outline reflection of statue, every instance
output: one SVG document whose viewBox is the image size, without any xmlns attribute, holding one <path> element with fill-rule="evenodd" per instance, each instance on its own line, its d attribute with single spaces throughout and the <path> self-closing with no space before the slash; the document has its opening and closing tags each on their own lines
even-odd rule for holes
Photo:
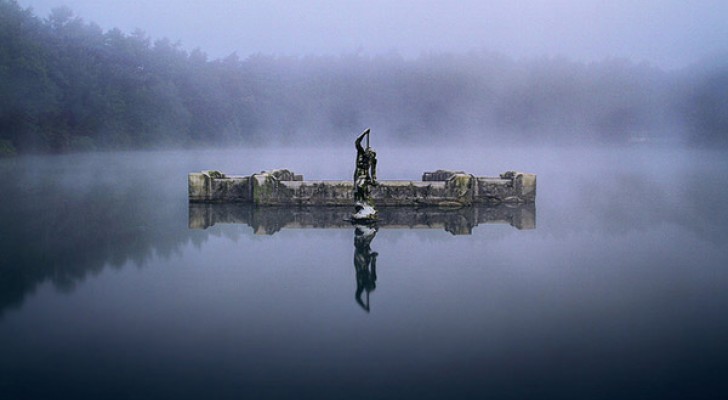
<svg viewBox="0 0 728 400">
<path fill-rule="evenodd" d="M 357 150 L 356 167 L 354 174 L 355 194 L 354 192 L 355 206 L 355 213 L 352 217 L 358 220 L 370 220 L 376 218 L 376 212 L 373 199 L 371 195 L 371 187 L 377 185 L 376 176 L 376 154 L 369 144 L 370 129 L 367 129 L 356 139 L 355 144 Z M 367 145 L 366 149 L 363 148 L 361 142 L 366 135 L 367 141 Z"/>
<path fill-rule="evenodd" d="M 355 298 L 357 302 L 362 308 L 368 312 L 370 311 L 369 302 L 369 293 L 373 291 L 376 287 L 376 261 L 378 253 L 371 251 L 370 245 L 376 234 L 378 229 L 375 225 L 356 225 L 354 242 L 355 248 L 354 263 L 356 275 L 357 289 L 356 288 Z M 362 301 L 362 294 L 366 290 L 366 301 Z"/>
</svg>

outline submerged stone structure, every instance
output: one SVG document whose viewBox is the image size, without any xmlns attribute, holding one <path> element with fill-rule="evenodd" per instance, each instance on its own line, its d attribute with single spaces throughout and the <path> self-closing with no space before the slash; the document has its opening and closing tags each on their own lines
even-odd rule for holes
<svg viewBox="0 0 728 400">
<path fill-rule="evenodd" d="M 189 201 L 193 203 L 247 203 L 259 206 L 350 206 L 354 203 L 355 186 L 351 180 L 344 181 L 324 180 L 318 181 L 304 180 L 303 176 L 286 169 L 278 169 L 245 176 L 224 174 L 218 171 L 206 171 L 188 174 Z M 399 206 L 433 206 L 447 208 L 456 208 L 475 204 L 534 203 L 536 196 L 536 175 L 522 172 L 508 171 L 496 177 L 477 176 L 460 171 L 437 170 L 433 172 L 425 172 L 420 181 L 391 180 L 379 180 L 377 186 L 371 187 L 371 195 L 378 207 Z"/>
</svg>

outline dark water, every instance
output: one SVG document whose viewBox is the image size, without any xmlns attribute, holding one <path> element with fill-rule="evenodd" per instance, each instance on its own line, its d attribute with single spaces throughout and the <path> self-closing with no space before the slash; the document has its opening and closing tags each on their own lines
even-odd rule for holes
<svg viewBox="0 0 728 400">
<path fill-rule="evenodd" d="M 187 205 L 186 172 L 214 168 L 242 174 L 285 166 L 309 178 L 349 179 L 353 161 L 352 149 L 116 153 L 23 158 L 1 161 L 0 300 L 0 399 L 51 398 L 363 398 L 721 398 L 728 394 L 728 154 L 719 151 L 637 148 L 569 148 L 379 149 L 381 179 L 417 179 L 423 171 L 441 168 L 462 169 L 482 176 L 518 169 L 539 174 L 536 207 L 389 213 L 390 222 L 371 232 L 339 223 L 338 210 L 259 210 L 243 207 Z"/>
</svg>

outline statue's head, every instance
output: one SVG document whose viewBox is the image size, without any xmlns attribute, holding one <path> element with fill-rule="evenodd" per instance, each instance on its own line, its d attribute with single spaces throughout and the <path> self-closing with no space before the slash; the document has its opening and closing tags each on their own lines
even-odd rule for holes
<svg viewBox="0 0 728 400">
<path fill-rule="evenodd" d="M 367 147 L 366 151 L 367 155 L 369 158 L 373 158 L 376 157 L 376 153 L 372 147 Z"/>
</svg>

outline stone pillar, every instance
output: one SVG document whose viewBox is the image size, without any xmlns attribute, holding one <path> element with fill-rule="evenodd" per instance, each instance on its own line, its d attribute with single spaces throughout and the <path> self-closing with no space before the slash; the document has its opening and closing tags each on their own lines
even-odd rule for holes
<svg viewBox="0 0 728 400">
<path fill-rule="evenodd" d="M 460 205 L 465 206 L 471 205 L 474 197 L 475 180 L 471 174 L 457 173 L 451 176 L 446 182 L 446 187 L 450 197 L 455 198 Z"/>
<path fill-rule="evenodd" d="M 278 203 L 276 196 L 277 179 L 272 175 L 266 172 L 263 172 L 258 174 L 253 174 L 250 181 L 251 189 L 251 194 L 252 200 L 255 205 L 269 205 Z"/>
<path fill-rule="evenodd" d="M 211 179 L 210 175 L 204 172 L 199 173 L 190 173 L 188 176 L 188 185 L 189 201 L 194 202 L 203 202 L 211 200 Z"/>
<path fill-rule="evenodd" d="M 535 202 L 536 192 L 536 175 L 527 173 L 517 172 L 514 177 L 514 187 L 518 196 L 522 202 L 530 203 Z"/>
</svg>

